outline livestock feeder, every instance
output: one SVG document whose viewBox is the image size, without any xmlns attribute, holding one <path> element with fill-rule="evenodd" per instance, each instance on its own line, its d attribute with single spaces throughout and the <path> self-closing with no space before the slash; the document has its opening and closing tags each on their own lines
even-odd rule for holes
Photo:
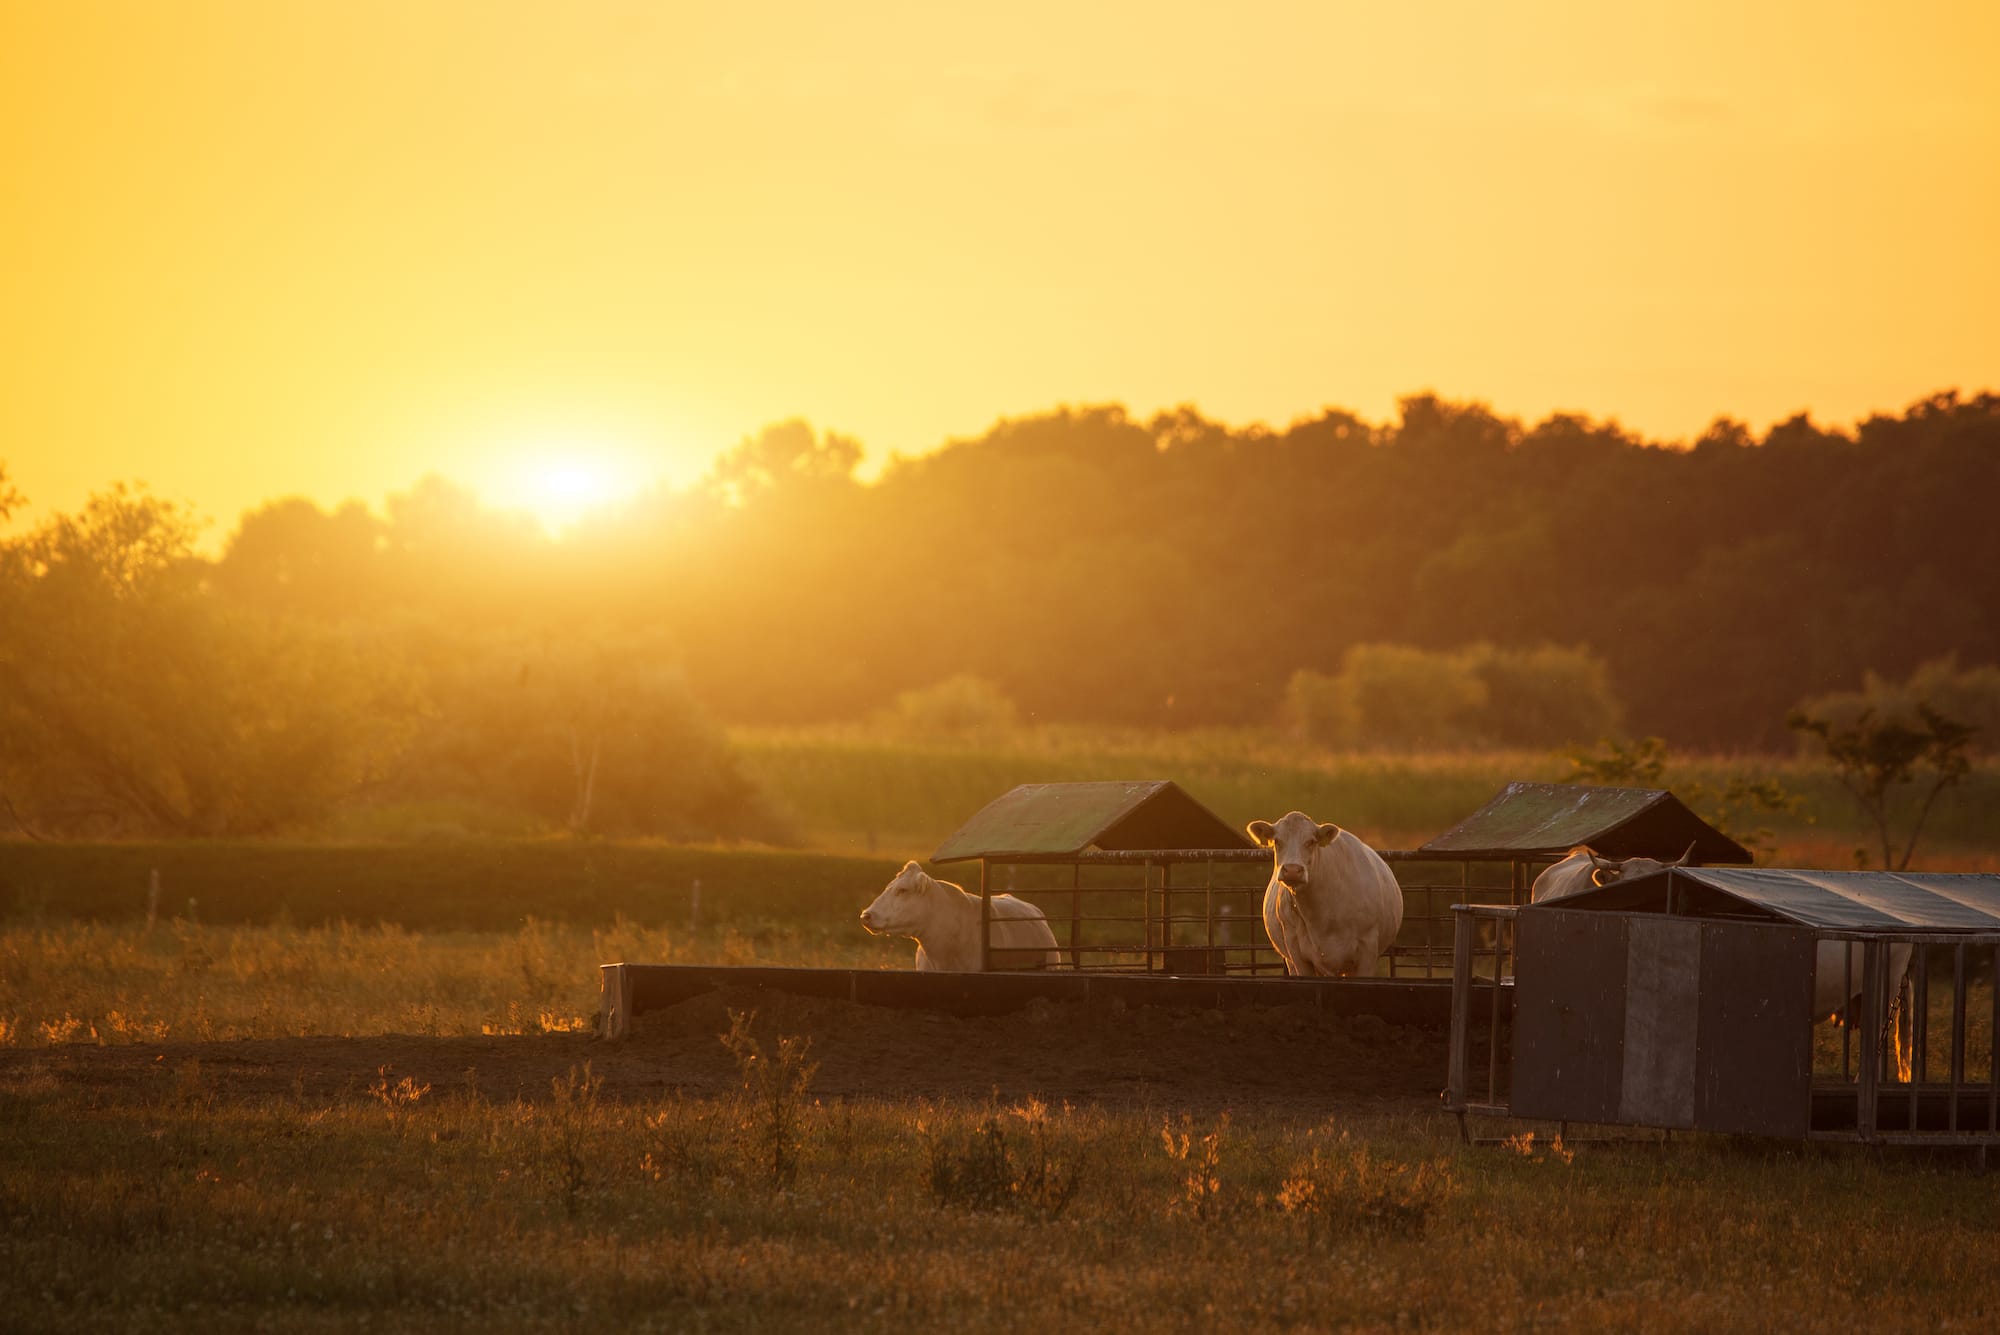
<svg viewBox="0 0 2000 1335">
<path fill-rule="evenodd" d="M 1456 906 L 1446 1105 L 1470 1140 L 1469 1113 L 1577 1123 L 1844 1141 L 1986 1146 L 2000 1142 L 2000 875 L 1686 867 L 1620 881 L 1551 904 Z M 1907 1071 L 1894 1055 L 1899 1040 L 1892 1020 L 1908 961 Z M 1500 961 L 1494 922 L 1513 928 L 1512 971 Z M 1498 1000 L 1511 972 L 1511 1006 Z M 1490 969 L 1474 967 L 1486 950 L 1494 952 Z"/>
<path fill-rule="evenodd" d="M 1451 998 L 1453 904 L 1506 908 L 1524 903 L 1537 872 L 1583 843 L 1614 857 L 1679 858 L 1691 848 L 1697 862 L 1749 862 L 1749 854 L 1664 790 L 1514 783 L 1450 830 L 1414 850 L 1378 850 L 1396 874 L 1406 900 L 1402 931 L 1384 955 L 1386 978 L 1292 979 L 1262 926 L 1261 906 L 1273 855 L 1169 780 L 1018 785 L 981 809 L 939 846 L 930 861 L 980 899 L 980 970 L 961 974 L 606 964 L 602 974 L 604 1032 L 622 1034 L 634 1015 L 732 982 L 853 1000 L 970 1011 L 1023 1005 L 1032 995 L 1202 1006 L 1297 1003 L 1411 1023 L 1444 1024 Z M 1056 937 L 1056 962 L 1047 965 L 1040 947 L 1016 949 L 993 941 L 991 899 L 1005 893 L 1041 909 Z M 1508 934 L 1497 931 L 1489 944 L 1495 977 L 1510 972 Z M 955 877 L 952 866 L 978 863 Z"/>
<path fill-rule="evenodd" d="M 1285 965 L 1260 925 L 1260 902 L 1271 871 L 1271 855 L 1169 781 L 1021 784 L 979 811 L 933 853 L 934 865 L 978 861 L 976 891 L 984 901 L 1003 892 L 1039 905 L 1054 928 L 1063 969 L 1184 975 L 1283 975 Z M 1749 863 L 1751 855 L 1664 790 L 1516 782 L 1451 829 L 1413 850 L 1377 850 L 1395 871 L 1406 901 L 1402 932 L 1384 955 L 1388 977 L 1445 980 L 1451 975 L 1451 904 L 1525 902 L 1537 871 L 1584 843 L 1609 857 L 1690 857 L 1697 863 Z M 988 968 L 1012 963 L 1005 948 L 989 947 Z"/>
</svg>

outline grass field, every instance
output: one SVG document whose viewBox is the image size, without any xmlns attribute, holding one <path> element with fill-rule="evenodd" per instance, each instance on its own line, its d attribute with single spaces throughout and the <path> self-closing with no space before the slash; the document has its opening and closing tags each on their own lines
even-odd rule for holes
<svg viewBox="0 0 2000 1335">
<path fill-rule="evenodd" d="M 1442 752 L 1427 754 L 1337 754 L 1305 748 L 1269 730 L 1215 730 L 1174 734 L 1042 727 L 960 742 L 926 743 L 857 728 L 739 729 L 730 734 L 750 775 L 775 802 L 795 836 L 808 847 L 833 852 L 923 857 L 984 804 L 1018 783 L 1170 778 L 1234 825 L 1296 809 L 1351 828 L 1378 847 L 1413 847 L 1467 817 L 1511 780 L 1567 781 L 1572 765 L 1560 754 L 1527 752 Z M 1830 768 L 1796 758 L 1751 756 L 1677 759 L 1665 782 L 1684 791 L 1691 782 L 1720 793 L 1731 778 L 1776 779 L 1804 800 L 1797 814 L 1744 814 L 1741 829 L 1771 828 L 1779 864 L 1852 867 L 1855 848 L 1875 842 Z M 1919 851 L 1919 866 L 1989 870 L 2000 847 L 2000 764 L 1987 762 L 1939 802 Z"/>
<path fill-rule="evenodd" d="M 7 1062 L 0 1073 L 0 1324 L 16 1330 L 461 1328 L 509 1331 L 604 1325 L 645 1330 L 1134 1329 L 1760 1330 L 1782 1317 L 1810 1329 L 1989 1330 L 2000 1317 L 2000 1275 L 1991 1264 L 2000 1198 L 1963 1160 L 1694 1138 L 1591 1150 L 1524 1135 L 1508 1148 L 1466 1147 L 1435 1110 L 1268 1112 L 1246 1097 L 1225 1113 L 1179 1107 L 1168 1089 L 1144 1106 L 1051 1105 L 1031 1099 L 817 1098 L 810 1061 L 767 1031 L 755 1052 L 740 1048 L 737 1092 L 606 1094 L 597 1070 L 646 1057 L 573 1035 L 521 1036 L 552 1073 L 525 1092 L 416 1079 L 390 1068 L 362 1084 L 240 1098 L 223 1076 L 244 1059 L 230 1042 L 172 1050 L 125 1085 L 82 1084 Z M 323 1030 L 367 1013 L 352 999 L 332 996 L 302 1023 Z M 503 942 L 483 972 L 512 977 Z"/>
<path fill-rule="evenodd" d="M 690 1086 L 645 1048 L 594 1040 L 598 965 L 605 960 L 906 967 L 910 945 L 860 933 L 853 916 L 895 868 L 1014 782 L 1071 778 L 1171 776 L 1233 821 L 1302 806 L 1395 845 L 1435 834 L 1484 801 L 1503 779 L 1561 777 L 1548 758 L 1296 759 L 1274 739 L 1038 736 L 989 750 L 920 749 L 826 732 L 738 736 L 752 769 L 807 835 L 807 852 L 482 836 L 395 843 L 0 845 L 0 1329 L 573 1329 L 587 1324 L 661 1330 L 1148 1329 L 1762 1330 L 1778 1321 L 1810 1327 L 1987 1331 L 2000 1322 L 2000 1194 L 1962 1158 L 1691 1137 L 1606 1150 L 1551 1145 L 1547 1127 L 1505 1149 L 1464 1147 L 1428 1095 L 1273 1103 L 1232 1085 L 1185 1100 L 1169 1085 L 1098 1102 L 1002 1097 L 823 1094 L 769 1025 L 739 1087 Z M 1993 866 L 1993 770 L 1941 821 L 1934 865 Z M 412 1078 L 376 1051 L 447 1060 L 470 1043 L 517 1079 Z M 1848 830 L 1799 824 L 1780 836 L 1824 865 L 1847 865 Z M 329 1042 L 363 1075 L 308 1079 Z M 301 1076 L 244 1083 L 287 1044 Z M 1824 778 L 1783 763 L 1787 780 L 1827 801 Z"/>
</svg>

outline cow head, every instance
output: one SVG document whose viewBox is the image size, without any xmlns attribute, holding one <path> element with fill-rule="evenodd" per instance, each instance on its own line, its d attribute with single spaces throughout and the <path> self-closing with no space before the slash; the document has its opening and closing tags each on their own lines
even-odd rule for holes
<svg viewBox="0 0 2000 1335">
<path fill-rule="evenodd" d="M 860 913 L 860 919 L 865 929 L 875 934 L 912 936 L 921 931 L 931 916 L 929 909 L 940 883 L 924 873 L 916 861 L 909 861 L 889 882 L 872 903 Z"/>
<path fill-rule="evenodd" d="M 1688 866 L 1695 845 L 1691 843 L 1680 859 L 1669 862 L 1642 856 L 1636 856 L 1622 860 L 1606 859 L 1586 848 L 1592 863 L 1591 884 L 1600 887 L 1609 885 L 1623 879 L 1640 877 L 1662 870 Z"/>
<path fill-rule="evenodd" d="M 1341 834 L 1338 825 L 1317 822 L 1300 811 L 1292 811 L 1276 822 L 1252 821 L 1246 827 L 1246 831 L 1259 846 L 1273 849 L 1274 877 L 1296 891 L 1307 888 L 1313 854 Z"/>
</svg>

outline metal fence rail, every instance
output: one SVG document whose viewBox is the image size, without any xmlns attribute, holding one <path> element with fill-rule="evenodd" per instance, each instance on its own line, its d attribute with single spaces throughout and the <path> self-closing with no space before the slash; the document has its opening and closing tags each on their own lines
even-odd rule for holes
<svg viewBox="0 0 2000 1335">
<path fill-rule="evenodd" d="M 1272 858 L 1265 849 L 1093 851 L 1071 855 L 999 856 L 981 859 L 979 883 L 987 969 L 1042 968 L 1046 948 L 994 945 L 991 897 L 1006 893 L 1040 908 L 1057 940 L 1058 969 L 1100 972 L 1282 976 L 1286 967 L 1262 926 L 1262 903 Z M 1516 904 L 1525 901 L 1536 869 L 1554 859 L 1482 859 L 1391 849 L 1380 854 L 1397 873 L 1406 903 L 1401 933 L 1385 952 L 1388 977 L 1447 980 L 1452 968 L 1451 905 L 1458 903 Z"/>
</svg>

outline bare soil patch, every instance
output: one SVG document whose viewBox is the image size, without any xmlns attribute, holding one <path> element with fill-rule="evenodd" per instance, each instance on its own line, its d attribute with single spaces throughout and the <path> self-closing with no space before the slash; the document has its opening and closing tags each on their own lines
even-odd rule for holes
<svg viewBox="0 0 2000 1335">
<path fill-rule="evenodd" d="M 1075 1104 L 1317 1116 L 1338 1112 L 1396 1113 L 1434 1108 L 1444 1079 L 1446 1039 L 1440 1031 L 1394 1026 L 1375 1018 L 1330 1016 L 1302 1006 L 1205 1010 L 1036 1003 L 1013 1015 L 970 1018 L 731 988 L 637 1017 L 631 1038 L 614 1044 L 583 1035 L 472 1037 L 375 1036 L 20 1049 L 0 1052 L 0 1091 L 20 1096 L 62 1085 L 107 1105 L 141 1101 L 168 1090 L 183 1062 L 198 1060 L 205 1085 L 231 1101 L 360 1099 L 383 1077 L 410 1077 L 445 1096 L 474 1087 L 486 1098 L 539 1101 L 549 1096 L 550 1082 L 587 1060 L 603 1082 L 600 1098 L 634 1101 L 667 1095 L 714 1096 L 736 1088 L 738 1070 L 718 1039 L 729 1027 L 729 1010 L 754 1011 L 759 1035 L 808 1035 L 818 1069 L 812 1088 L 818 1098 L 963 1101 L 1016 1100 L 1031 1095 Z"/>
</svg>

